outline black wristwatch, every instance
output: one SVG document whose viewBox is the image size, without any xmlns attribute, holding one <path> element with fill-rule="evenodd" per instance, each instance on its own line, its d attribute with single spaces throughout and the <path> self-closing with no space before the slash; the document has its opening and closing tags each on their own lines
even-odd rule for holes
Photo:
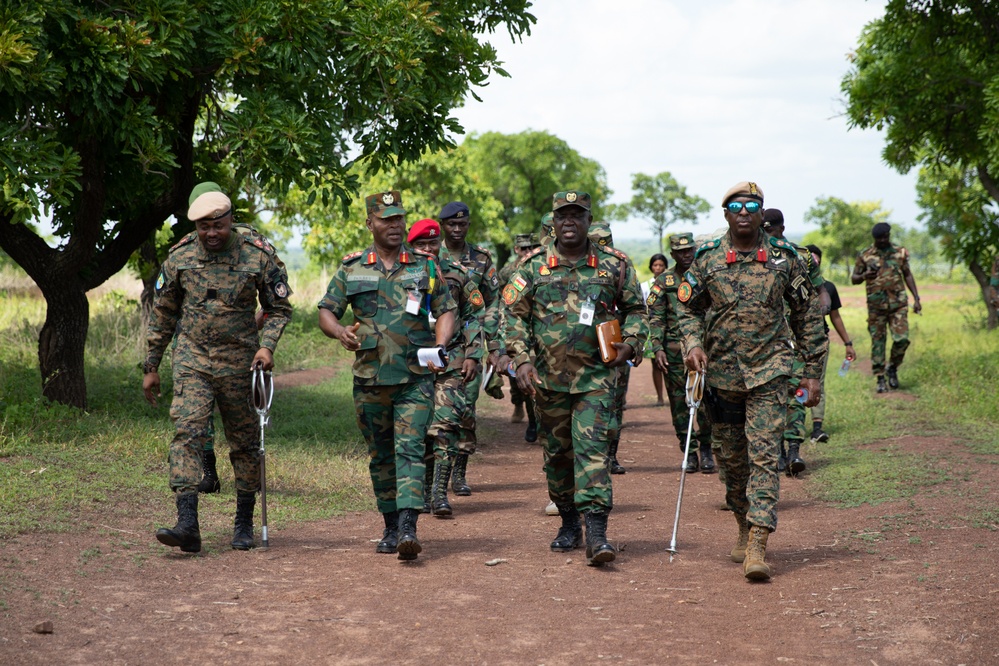
<svg viewBox="0 0 999 666">
<path fill-rule="evenodd" d="M 445 364 L 449 362 L 450 358 L 449 354 L 445 345 L 438 345 L 438 349 L 439 349 L 443 360 Z"/>
</svg>

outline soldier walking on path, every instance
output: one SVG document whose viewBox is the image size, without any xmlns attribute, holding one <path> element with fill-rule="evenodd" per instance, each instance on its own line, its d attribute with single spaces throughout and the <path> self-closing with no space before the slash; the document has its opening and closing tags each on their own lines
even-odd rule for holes
<svg viewBox="0 0 999 666">
<path fill-rule="evenodd" d="M 439 215 L 444 234 L 444 244 L 439 255 L 465 267 L 484 300 L 484 309 L 480 315 L 480 321 L 488 350 L 488 343 L 496 337 L 496 318 L 486 315 L 496 307 L 499 280 L 491 255 L 485 248 L 465 242 L 470 226 L 470 211 L 466 204 L 459 202 L 450 202 L 443 207 Z M 458 496 L 471 496 L 471 489 L 467 484 L 466 473 L 469 456 L 475 453 L 477 442 L 475 423 L 475 410 L 481 382 L 481 374 L 474 379 L 464 384 L 466 399 L 466 415 L 459 440 L 459 452 L 453 468 L 452 488 Z"/>
<path fill-rule="evenodd" d="M 743 562 L 744 575 L 751 580 L 768 580 L 772 572 L 764 560 L 769 534 L 776 529 L 780 479 L 777 470 L 777 456 L 787 416 L 788 385 L 794 354 L 791 347 L 792 338 L 806 362 L 800 385 L 809 392 L 806 407 L 818 403 L 821 391 L 818 380 L 827 345 L 818 304 L 807 276 L 807 269 L 791 244 L 761 232 L 763 192 L 755 182 L 741 182 L 729 189 L 722 199 L 729 230 L 723 237 L 701 244 L 677 291 L 679 321 L 688 370 L 706 373 L 708 394 L 705 398 L 711 418 L 713 442 L 726 485 L 726 501 L 740 527 L 737 542 L 731 553 L 732 561 Z"/>
<path fill-rule="evenodd" d="M 538 249 L 524 260 L 502 292 L 507 310 L 507 344 L 521 389 L 535 397 L 542 432 L 546 435 L 544 459 L 550 497 L 557 506 L 563 523 L 550 547 L 553 552 L 568 552 L 582 544 L 581 512 L 585 518 L 587 561 L 596 567 L 614 560 L 617 552 L 606 537 L 608 515 L 613 506 L 609 456 L 609 430 L 613 426 L 612 403 L 618 368 L 642 352 L 648 330 L 647 315 L 633 267 L 625 254 L 588 240 L 587 234 L 592 220 L 588 193 L 564 190 L 553 195 L 555 241 Z M 601 361 L 596 326 L 623 314 L 622 341 L 613 344 L 616 355 L 608 364 Z"/>
<path fill-rule="evenodd" d="M 232 548 L 244 551 L 254 547 L 253 512 L 260 483 L 259 434 L 256 417 L 249 401 L 252 368 L 258 365 L 269 371 L 273 366 L 273 353 L 292 312 L 287 275 L 267 241 L 233 232 L 232 201 L 213 183 L 202 183 L 196 188 L 187 214 L 197 229 L 172 247 L 156 283 L 156 294 L 148 328 L 148 350 L 144 365 L 143 391 L 148 402 L 155 406 L 160 392 L 158 368 L 166 349 L 176 334 L 172 368 L 174 393 L 170 411 L 176 430 L 169 452 L 170 486 L 174 491 L 179 518 L 174 528 L 160 528 L 155 535 L 160 542 L 187 552 L 200 552 L 201 542 L 198 514 L 198 488 L 203 476 L 205 441 L 216 404 L 221 412 L 236 482 L 237 507 Z M 267 319 L 259 333 L 255 319 L 258 300 Z"/>
<path fill-rule="evenodd" d="M 872 372 L 877 378 L 877 393 L 899 388 L 897 369 L 902 363 L 909 344 L 907 285 L 914 298 L 913 312 L 920 314 L 922 310 L 914 278 L 909 267 L 908 250 L 890 243 L 890 224 L 882 222 L 874 225 L 871 232 L 875 242 L 863 251 L 857 258 L 851 280 L 853 284 L 866 283 L 868 314 L 868 328 L 872 342 L 871 356 L 872 362 Z M 891 332 L 892 342 L 889 365 L 885 368 L 885 358 L 887 339 L 886 327 Z"/>
<path fill-rule="evenodd" d="M 695 247 L 692 233 L 678 233 L 670 236 L 669 241 L 675 267 L 659 275 L 652 285 L 647 301 L 650 320 L 650 346 L 654 354 L 655 363 L 666 376 L 670 411 L 681 451 L 685 450 L 687 431 L 689 427 L 690 415 L 686 400 L 686 384 L 687 374 L 681 349 L 682 336 L 679 329 L 677 291 L 685 273 L 693 263 Z M 716 472 L 716 467 L 711 446 L 711 424 L 703 405 L 697 410 L 697 423 L 696 446 L 692 447 L 685 463 L 686 473 L 695 473 L 699 470 L 707 474 Z"/>
<path fill-rule="evenodd" d="M 391 190 L 366 197 L 367 227 L 372 233 L 372 246 L 344 257 L 319 304 L 319 326 L 326 336 L 338 339 L 344 348 L 355 353 L 353 394 L 359 429 L 368 445 L 369 469 L 377 505 L 385 521 L 383 537 L 375 549 L 379 553 L 398 553 L 400 560 L 414 560 L 423 549 L 416 533 L 418 516 L 423 506 L 425 439 L 434 408 L 432 374 L 446 368 L 432 363 L 423 368 L 418 360 L 418 349 L 438 346 L 446 361 L 446 347 L 454 334 L 456 306 L 433 258 L 413 251 L 406 243 L 405 213 L 399 192 Z M 346 327 L 339 322 L 350 305 L 355 323 Z M 436 318 L 436 332 L 430 323 L 428 313 Z"/>
<path fill-rule="evenodd" d="M 450 516 L 454 512 L 447 498 L 447 488 L 458 451 L 457 445 L 461 427 L 467 412 L 464 384 L 474 380 L 478 373 L 483 352 L 479 315 L 483 307 L 483 298 L 464 267 L 444 258 L 439 260 L 440 276 L 446 283 L 452 299 L 457 305 L 457 326 L 447 348 L 449 362 L 446 369 L 435 376 L 434 383 L 434 416 L 427 434 L 426 473 L 424 485 L 424 513 L 431 512 L 438 517 Z M 413 224 L 407 239 L 416 251 L 438 258 L 441 245 L 441 228 L 435 220 L 425 219 Z"/>
</svg>

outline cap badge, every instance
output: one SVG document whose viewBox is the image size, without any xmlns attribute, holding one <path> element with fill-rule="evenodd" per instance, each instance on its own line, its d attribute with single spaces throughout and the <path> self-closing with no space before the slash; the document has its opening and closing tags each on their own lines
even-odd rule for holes
<svg viewBox="0 0 999 666">
<path fill-rule="evenodd" d="M 382 196 L 382 200 L 385 205 L 392 205 L 394 202 L 394 196 L 390 193 L 384 193 Z"/>
<path fill-rule="evenodd" d="M 686 237 L 682 237 L 678 240 L 678 244 L 682 245 L 686 245 L 689 241 Z"/>
<path fill-rule="evenodd" d="M 455 215 L 454 217 L 457 218 L 463 218 L 464 216 L 464 211 L 459 210 Z"/>
<path fill-rule="evenodd" d="M 758 189 L 757 184 L 753 182 L 749 182 L 749 184 L 750 194 L 754 196 L 758 196 Z"/>
<path fill-rule="evenodd" d="M 576 202 L 577 198 L 577 194 L 574 192 L 568 192 L 566 195 L 566 201 L 570 203 Z"/>
</svg>

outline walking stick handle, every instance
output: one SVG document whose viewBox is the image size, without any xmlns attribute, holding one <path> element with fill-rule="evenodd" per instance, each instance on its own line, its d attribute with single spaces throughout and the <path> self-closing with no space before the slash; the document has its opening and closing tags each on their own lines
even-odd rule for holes
<svg viewBox="0 0 999 666">
<path fill-rule="evenodd" d="M 698 371 L 690 371 L 687 376 L 686 389 L 686 401 L 689 407 L 694 408 L 699 407 L 703 397 L 703 393 L 705 382 L 705 373 Z"/>
</svg>

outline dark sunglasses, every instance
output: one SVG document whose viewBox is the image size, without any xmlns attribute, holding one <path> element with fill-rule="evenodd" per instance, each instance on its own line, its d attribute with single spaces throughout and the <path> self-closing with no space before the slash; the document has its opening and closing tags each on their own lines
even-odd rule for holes
<svg viewBox="0 0 999 666">
<path fill-rule="evenodd" d="M 741 212 L 744 207 L 748 213 L 752 214 L 756 213 L 761 209 L 762 205 L 760 202 L 756 201 L 740 202 L 742 201 L 733 201 L 725 204 L 725 209 L 732 214 L 737 214 Z"/>
</svg>

